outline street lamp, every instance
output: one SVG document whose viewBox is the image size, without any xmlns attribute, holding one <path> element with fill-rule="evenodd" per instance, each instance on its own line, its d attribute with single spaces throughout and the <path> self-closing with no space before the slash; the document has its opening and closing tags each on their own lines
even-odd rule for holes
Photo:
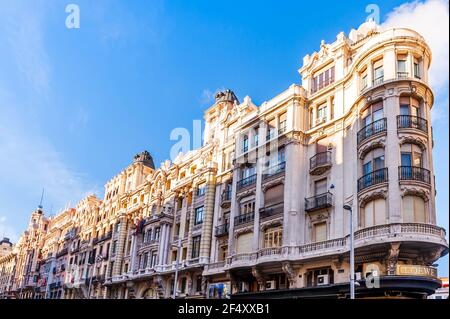
<svg viewBox="0 0 450 319">
<path fill-rule="evenodd" d="M 354 259 L 354 241 L 353 224 L 352 207 L 349 205 L 345 205 L 343 206 L 344 210 L 349 210 L 349 214 L 350 236 L 350 299 L 355 299 L 355 280 Z"/>
</svg>

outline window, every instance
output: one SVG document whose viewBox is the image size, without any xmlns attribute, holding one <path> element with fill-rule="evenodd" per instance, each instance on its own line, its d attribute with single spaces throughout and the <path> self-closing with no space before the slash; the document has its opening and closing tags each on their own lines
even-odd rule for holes
<svg viewBox="0 0 450 319">
<path fill-rule="evenodd" d="M 314 228 L 313 241 L 316 242 L 326 241 L 327 239 L 327 226 L 326 222 L 320 222 L 322 223 L 318 223 L 314 224 Z"/>
<path fill-rule="evenodd" d="M 202 184 L 200 184 L 197 188 L 196 196 L 197 195 L 199 197 L 204 195 L 205 193 L 206 188 L 206 184 L 204 183 Z"/>
<path fill-rule="evenodd" d="M 278 133 L 281 134 L 285 132 L 286 131 L 287 115 L 288 114 L 284 113 L 280 115 L 279 120 L 279 126 Z"/>
<path fill-rule="evenodd" d="M 266 140 L 267 141 L 271 140 L 274 137 L 275 133 L 275 119 L 273 119 L 269 121 L 267 125 Z"/>
<path fill-rule="evenodd" d="M 193 237 L 192 242 L 192 249 L 191 258 L 197 258 L 199 257 L 200 247 L 201 236 L 195 236 L 197 237 Z"/>
<path fill-rule="evenodd" d="M 255 202 L 253 201 L 249 202 L 246 202 L 241 204 L 241 208 L 240 213 L 241 214 L 253 213 L 255 210 Z"/>
<path fill-rule="evenodd" d="M 268 188 L 264 194 L 264 204 L 265 206 L 269 206 L 281 203 L 285 202 L 284 201 L 284 184 L 281 184 Z"/>
<path fill-rule="evenodd" d="M 425 202 L 422 197 L 408 195 L 403 197 L 402 201 L 403 221 L 405 223 L 426 223 L 426 215 Z"/>
<path fill-rule="evenodd" d="M 203 221 L 203 217 L 204 207 L 202 206 L 197 208 L 196 207 L 195 212 L 194 225 L 197 225 L 202 223 Z"/>
<path fill-rule="evenodd" d="M 400 115 L 402 115 L 407 116 L 407 115 L 419 117 L 421 116 L 421 110 L 419 101 L 417 99 L 407 96 L 404 96 L 400 97 Z"/>
<path fill-rule="evenodd" d="M 320 105 L 317 110 L 317 114 L 316 125 L 320 124 L 324 122 L 326 122 L 327 118 L 327 104 L 325 103 L 321 105 Z"/>
<path fill-rule="evenodd" d="M 335 72 L 334 66 L 332 66 L 332 67 L 314 76 L 311 80 L 311 93 L 313 94 L 319 90 L 326 87 L 334 82 Z"/>
<path fill-rule="evenodd" d="M 186 290 L 187 284 L 186 286 L 187 281 L 186 277 L 183 277 L 181 280 L 181 292 L 184 293 L 186 292 Z"/>
<path fill-rule="evenodd" d="M 383 104 L 381 101 L 370 105 L 363 113 L 363 117 L 362 115 L 363 121 L 363 126 L 367 126 L 372 123 L 382 119 L 384 116 L 383 108 Z"/>
<path fill-rule="evenodd" d="M 157 252 L 152 252 L 151 257 L 151 261 L 150 266 L 152 267 L 156 266 L 157 262 Z"/>
<path fill-rule="evenodd" d="M 373 63 L 373 76 L 374 86 L 383 82 L 384 77 L 383 60 L 381 59 Z"/>
<path fill-rule="evenodd" d="M 282 228 L 280 225 L 279 227 L 275 227 L 269 228 L 265 231 L 264 236 L 264 246 L 265 248 L 276 247 L 281 247 L 282 243 Z"/>
<path fill-rule="evenodd" d="M 367 74 L 367 70 L 366 70 L 362 72 L 360 76 L 361 78 L 361 88 L 362 90 L 366 88 L 368 84 L 367 79 L 368 79 Z"/>
<path fill-rule="evenodd" d="M 406 166 L 423 167 L 422 151 L 421 150 L 417 145 L 413 144 L 403 144 L 401 147 L 401 166 Z"/>
<path fill-rule="evenodd" d="M 154 240 L 159 240 L 160 234 L 160 227 L 156 227 L 155 230 L 154 236 Z"/>
<path fill-rule="evenodd" d="M 242 149 L 243 153 L 247 152 L 248 150 L 248 137 L 246 134 L 243 139 L 243 145 L 242 143 L 243 148 Z"/>
<path fill-rule="evenodd" d="M 421 64 L 419 59 L 418 58 L 414 58 L 413 65 L 413 67 L 414 77 L 419 79 L 421 78 L 420 71 L 420 64 Z"/>
<path fill-rule="evenodd" d="M 147 268 L 148 260 L 149 253 L 147 251 L 145 254 L 144 252 L 143 259 L 143 267 L 144 269 Z"/>
<path fill-rule="evenodd" d="M 386 204 L 385 199 L 380 198 L 371 201 L 366 204 L 363 209 L 363 213 L 361 216 L 362 222 L 361 220 L 361 225 L 364 225 L 364 227 L 370 227 L 385 224 L 386 220 Z"/>
<path fill-rule="evenodd" d="M 318 195 L 323 194 L 327 192 L 327 179 L 325 178 L 314 182 L 314 187 L 315 195 Z"/>
<path fill-rule="evenodd" d="M 397 75 L 400 79 L 401 78 L 407 77 L 408 73 L 407 70 L 406 55 L 400 55 L 398 56 L 397 57 Z"/>
<path fill-rule="evenodd" d="M 202 289 L 202 276 L 200 275 L 199 274 L 196 278 L 196 292 L 200 292 Z"/>
<path fill-rule="evenodd" d="M 254 128 L 254 130 L 255 133 L 253 137 L 253 146 L 256 147 L 259 145 L 259 127 Z"/>
</svg>

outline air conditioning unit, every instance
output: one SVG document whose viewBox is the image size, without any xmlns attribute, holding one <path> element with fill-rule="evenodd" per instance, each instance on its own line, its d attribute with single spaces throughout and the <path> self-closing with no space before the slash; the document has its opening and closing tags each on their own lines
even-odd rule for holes
<svg viewBox="0 0 450 319">
<path fill-rule="evenodd" d="M 317 278 L 317 284 L 318 286 L 327 285 L 329 284 L 329 275 L 319 275 Z"/>
<path fill-rule="evenodd" d="M 274 280 L 270 280 L 272 281 L 267 281 L 266 284 L 266 290 L 272 290 L 276 289 L 276 281 Z"/>
<path fill-rule="evenodd" d="M 356 272 L 355 275 L 355 280 L 361 280 L 362 279 L 362 275 L 361 272 Z"/>
</svg>

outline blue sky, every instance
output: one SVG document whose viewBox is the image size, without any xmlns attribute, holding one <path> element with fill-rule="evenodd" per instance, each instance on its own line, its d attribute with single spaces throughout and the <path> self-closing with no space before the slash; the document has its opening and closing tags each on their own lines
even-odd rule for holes
<svg viewBox="0 0 450 319">
<path fill-rule="evenodd" d="M 364 21 L 368 14 L 365 9 L 370 2 L 358 1 L 339 2 L 261 1 L 230 1 L 224 2 L 202 1 L 83 1 L 24 1 L 0 0 L 0 233 L 16 239 L 27 224 L 29 214 L 38 204 L 42 187 L 46 189 L 44 205 L 48 212 L 56 213 L 69 202 L 74 204 L 87 193 L 94 192 L 102 196 L 104 183 L 129 164 L 134 154 L 145 149 L 150 151 L 157 164 L 168 158 L 173 141 L 169 140 L 170 132 L 177 127 L 192 129 L 192 119 L 202 119 L 203 111 L 211 104 L 214 91 L 223 88 L 233 89 L 240 99 L 248 94 L 257 105 L 279 93 L 293 83 L 300 83 L 298 72 L 303 56 L 319 49 L 320 41 L 332 42 L 340 31 L 347 33 Z M 448 1 L 432 1 L 403 5 L 403 1 L 384 1 L 379 4 L 382 24 L 410 23 L 425 33 L 433 49 L 435 104 L 433 112 L 434 139 L 434 160 L 437 179 L 437 211 L 439 223 L 448 229 L 448 53 Z M 79 4 L 81 17 L 79 29 L 67 29 L 65 6 L 69 3 Z M 441 275 L 448 275 L 448 257 L 439 261 Z"/>
</svg>

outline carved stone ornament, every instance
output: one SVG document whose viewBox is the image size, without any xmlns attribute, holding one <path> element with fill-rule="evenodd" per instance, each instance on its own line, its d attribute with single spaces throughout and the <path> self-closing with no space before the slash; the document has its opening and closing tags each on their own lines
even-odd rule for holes
<svg viewBox="0 0 450 319">
<path fill-rule="evenodd" d="M 388 192 L 387 188 L 383 187 L 384 188 L 376 189 L 374 190 L 366 193 L 362 196 L 361 196 L 359 200 L 361 209 L 362 208 L 366 206 L 365 205 L 369 202 L 373 200 L 382 198 L 386 200 Z"/>
<path fill-rule="evenodd" d="M 389 250 L 388 256 L 386 260 L 386 265 L 387 271 L 389 275 L 395 275 L 396 271 L 397 261 L 398 263 L 398 258 L 400 250 L 400 243 L 391 243 L 391 247 Z"/>
<path fill-rule="evenodd" d="M 371 151 L 377 148 L 385 148 L 385 136 L 379 138 L 374 140 L 369 143 L 364 144 L 364 146 L 359 149 L 358 152 L 358 156 L 361 160 Z"/>
<path fill-rule="evenodd" d="M 401 191 L 401 196 L 403 197 L 408 195 L 412 195 L 420 197 L 426 202 L 429 201 L 430 197 L 430 191 L 427 189 L 421 186 L 409 185 L 403 184 L 400 189 Z"/>
<path fill-rule="evenodd" d="M 401 135 L 399 138 L 399 144 L 400 146 L 404 144 L 414 144 L 418 146 L 423 152 L 426 148 L 427 143 L 425 139 L 418 136 L 406 135 Z"/>
<path fill-rule="evenodd" d="M 253 225 L 249 226 L 248 226 L 240 228 L 235 231 L 234 238 L 236 239 L 241 235 L 246 233 L 253 232 Z"/>
<path fill-rule="evenodd" d="M 296 281 L 296 273 L 292 266 L 290 262 L 287 261 L 282 263 L 282 269 L 286 276 L 289 282 L 289 288 L 291 288 L 295 287 Z"/>
<path fill-rule="evenodd" d="M 280 217 L 268 220 L 269 221 L 265 221 L 260 224 L 260 230 L 263 231 L 269 228 L 270 228 L 282 225 L 283 218 L 281 215 Z"/>
</svg>

